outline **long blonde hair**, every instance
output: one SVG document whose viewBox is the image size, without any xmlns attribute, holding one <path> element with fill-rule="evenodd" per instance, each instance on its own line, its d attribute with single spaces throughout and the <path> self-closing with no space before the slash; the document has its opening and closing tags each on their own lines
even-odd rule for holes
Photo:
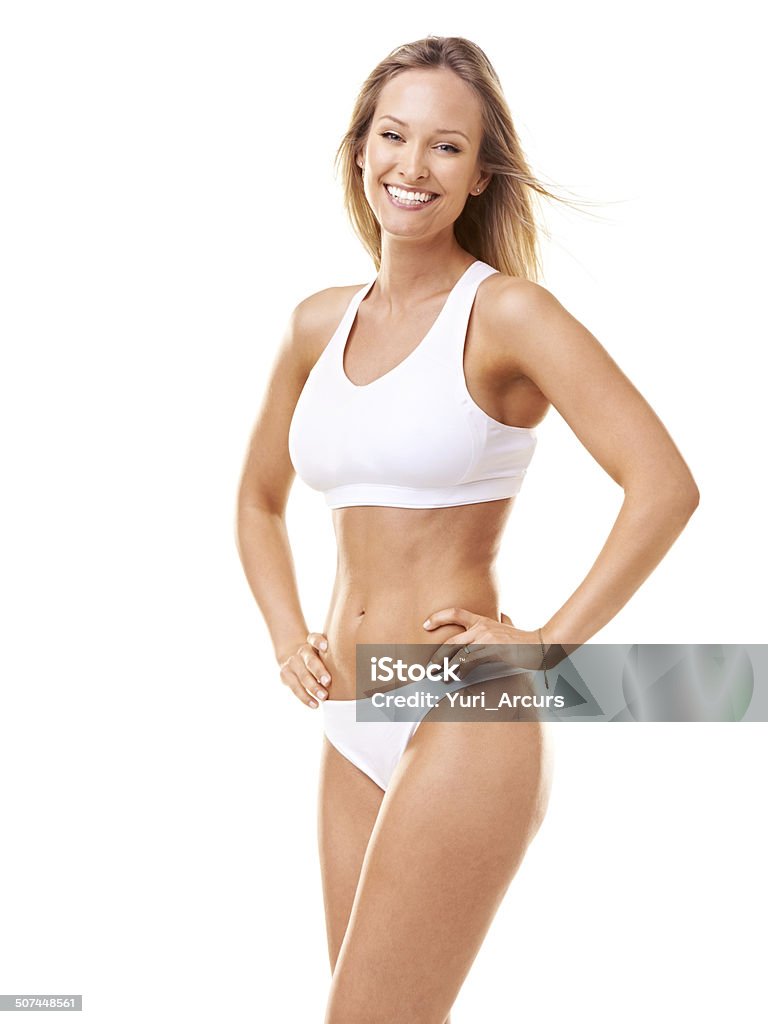
<svg viewBox="0 0 768 1024">
<path fill-rule="evenodd" d="M 337 151 L 334 166 L 341 167 L 345 208 L 354 229 L 379 270 L 381 259 L 381 231 L 365 196 L 360 170 L 356 161 L 369 130 L 379 96 L 385 84 L 401 72 L 411 69 L 450 69 L 474 90 L 482 103 L 483 135 L 479 153 L 479 166 L 494 175 L 481 195 L 469 199 L 454 226 L 455 238 L 466 251 L 503 273 L 538 281 L 541 275 L 538 235 L 540 230 L 534 216 L 534 200 L 541 196 L 567 203 L 571 201 L 551 192 L 531 172 L 518 137 L 498 76 L 483 50 L 468 39 L 461 37 L 428 36 L 422 39 L 399 46 L 378 64 L 365 81 L 356 100 L 348 129 Z"/>
</svg>

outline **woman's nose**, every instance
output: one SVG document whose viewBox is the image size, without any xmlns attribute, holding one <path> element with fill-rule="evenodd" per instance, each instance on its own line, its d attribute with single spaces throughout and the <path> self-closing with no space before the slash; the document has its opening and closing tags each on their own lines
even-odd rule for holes
<svg viewBox="0 0 768 1024">
<path fill-rule="evenodd" d="M 400 164 L 400 170 L 402 177 L 407 183 L 416 184 L 419 178 L 427 178 L 429 175 L 429 170 L 424 156 L 414 149 L 409 153 L 403 154 Z"/>
</svg>

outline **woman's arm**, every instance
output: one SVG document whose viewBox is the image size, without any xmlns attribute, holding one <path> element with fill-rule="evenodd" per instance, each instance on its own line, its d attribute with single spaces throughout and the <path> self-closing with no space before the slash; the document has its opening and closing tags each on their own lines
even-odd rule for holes
<svg viewBox="0 0 768 1024">
<path fill-rule="evenodd" d="M 581 645 L 592 637 L 618 613 L 660 562 L 684 527 L 698 503 L 698 497 L 691 498 L 675 493 L 661 493 L 652 497 L 641 491 L 634 495 L 627 494 L 615 523 L 600 553 L 584 580 L 558 611 L 541 628 L 542 636 L 547 647 L 553 642 L 563 645 Z"/>
<path fill-rule="evenodd" d="M 249 586 L 267 626 L 277 662 L 281 664 L 306 641 L 309 632 L 301 608 L 294 566 L 284 515 L 243 499 L 238 502 L 236 533 L 238 551 Z"/>
<path fill-rule="evenodd" d="M 541 629 L 545 644 L 584 644 L 617 614 L 661 561 L 698 505 L 699 492 L 690 470 L 655 412 L 593 335 L 563 307 L 548 290 L 534 283 L 509 278 L 496 294 L 493 314 L 494 343 L 507 349 L 509 367 L 531 379 L 555 407 L 596 460 L 626 494 L 612 531 L 584 581 Z"/>
<path fill-rule="evenodd" d="M 307 638 L 308 629 L 301 608 L 294 564 L 286 527 L 285 510 L 295 474 L 288 455 L 288 431 L 292 414 L 308 372 L 300 347 L 300 328 L 301 308 L 300 304 L 292 313 L 274 362 L 250 439 L 238 488 L 235 535 L 238 552 L 250 588 L 267 626 L 278 661 Z"/>
</svg>

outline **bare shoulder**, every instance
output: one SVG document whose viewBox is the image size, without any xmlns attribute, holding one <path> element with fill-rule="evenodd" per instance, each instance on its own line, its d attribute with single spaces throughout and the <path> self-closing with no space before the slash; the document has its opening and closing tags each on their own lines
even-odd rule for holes
<svg viewBox="0 0 768 1024">
<path fill-rule="evenodd" d="M 332 286 L 308 295 L 297 304 L 291 315 L 291 332 L 297 352 L 310 369 L 315 363 L 332 337 L 352 299 L 365 284 Z"/>
<path fill-rule="evenodd" d="M 545 287 L 533 281 L 500 273 L 488 276 L 481 284 L 478 293 L 481 297 L 479 314 L 485 326 L 505 330 L 511 326 L 527 324 L 545 314 L 553 315 L 557 310 L 567 312 L 554 295 Z"/>
<path fill-rule="evenodd" d="M 510 371 L 514 368 L 518 373 L 551 386 L 553 373 L 559 372 L 560 377 L 568 365 L 577 366 L 579 358 L 588 353 L 592 359 L 609 359 L 608 353 L 593 335 L 568 311 L 551 291 L 534 281 L 498 273 L 482 281 L 478 317 L 482 332 L 501 370 Z"/>
<path fill-rule="evenodd" d="M 482 361 L 488 372 L 500 380 L 511 381 L 526 378 L 533 384 L 535 377 L 529 370 L 534 359 L 529 346 L 536 344 L 537 330 L 550 318 L 555 307 L 565 311 L 553 294 L 541 285 L 529 280 L 504 274 L 499 272 L 486 277 L 478 288 L 474 313 L 481 341 Z"/>
</svg>

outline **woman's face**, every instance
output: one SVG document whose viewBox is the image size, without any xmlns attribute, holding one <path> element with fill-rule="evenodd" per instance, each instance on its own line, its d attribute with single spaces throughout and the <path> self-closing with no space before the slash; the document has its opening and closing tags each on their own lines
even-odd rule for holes
<svg viewBox="0 0 768 1024">
<path fill-rule="evenodd" d="M 483 174 L 478 162 L 482 133 L 482 115 L 480 101 L 470 87 L 447 68 L 402 71 L 382 87 L 364 149 L 357 157 L 358 166 L 364 166 L 363 181 L 367 200 L 383 231 L 402 236 L 432 235 L 453 225 L 461 213 L 469 197 L 478 195 L 487 184 L 491 176 Z"/>
</svg>

